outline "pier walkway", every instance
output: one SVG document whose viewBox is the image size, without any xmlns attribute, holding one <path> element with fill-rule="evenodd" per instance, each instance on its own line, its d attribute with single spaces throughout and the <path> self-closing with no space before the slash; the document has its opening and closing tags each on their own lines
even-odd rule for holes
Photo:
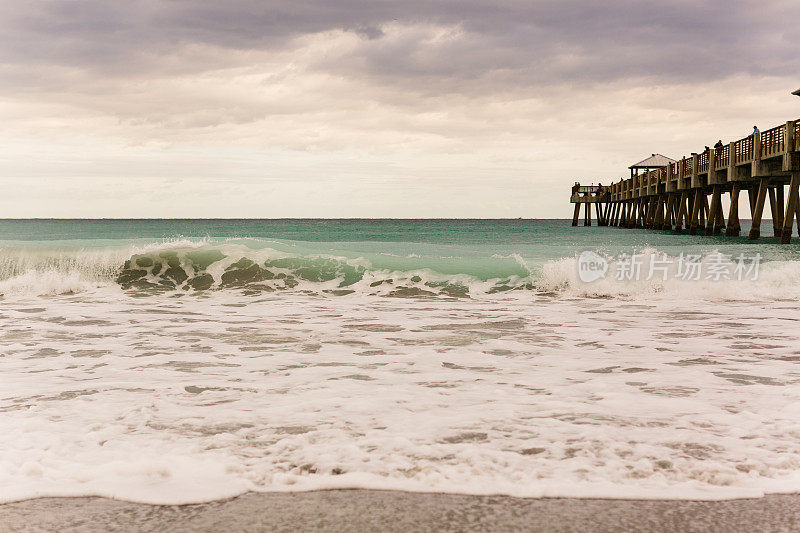
<svg viewBox="0 0 800 533">
<path fill-rule="evenodd" d="M 652 158 L 631 167 L 631 177 L 606 186 L 600 185 L 583 186 L 577 183 L 573 187 L 570 201 L 575 204 L 572 226 L 578 225 L 581 204 L 585 206 L 585 225 L 591 225 L 591 205 L 595 206 L 598 225 L 681 231 L 686 227 L 692 236 L 702 231 L 706 235 L 724 234 L 728 236 L 740 235 L 739 212 L 739 194 L 746 191 L 749 202 L 752 224 L 749 239 L 759 239 L 762 216 L 768 200 L 775 235 L 784 243 L 790 242 L 794 220 L 800 225 L 800 120 L 792 120 L 784 124 L 719 147 L 708 149 L 675 162 L 655 153 Z M 722 204 L 722 194 L 730 194 L 730 206 L 726 218 Z"/>
</svg>

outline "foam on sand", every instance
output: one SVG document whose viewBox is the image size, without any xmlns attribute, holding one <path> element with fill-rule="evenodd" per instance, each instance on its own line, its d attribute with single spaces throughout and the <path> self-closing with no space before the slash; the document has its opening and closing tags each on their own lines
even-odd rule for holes
<svg viewBox="0 0 800 533">
<path fill-rule="evenodd" d="M 353 487 L 524 496 L 707 499 L 750 497 L 767 493 L 800 491 L 800 394 L 796 338 L 791 327 L 800 316 L 793 302 L 764 304 L 696 300 L 688 311 L 684 297 L 652 301 L 627 298 L 593 299 L 516 290 L 480 298 L 383 298 L 361 291 L 338 297 L 297 290 L 243 295 L 235 290 L 177 291 L 149 296 L 115 287 L 98 286 L 72 295 L 7 297 L 0 312 L 0 362 L 4 379 L 0 407 L 0 501 L 42 496 L 97 495 L 150 503 L 181 503 L 213 500 L 248 491 L 288 491 Z"/>
</svg>

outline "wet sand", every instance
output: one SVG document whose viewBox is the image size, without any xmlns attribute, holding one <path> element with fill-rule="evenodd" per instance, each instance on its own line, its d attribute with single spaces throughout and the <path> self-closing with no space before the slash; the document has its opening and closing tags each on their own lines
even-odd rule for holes
<svg viewBox="0 0 800 533">
<path fill-rule="evenodd" d="M 193 505 L 163 506 L 131 503 L 96 497 L 76 498 L 43 498 L 0 505 L 0 528 L 4 531 L 432 531 L 643 531 L 647 532 L 702 531 L 750 532 L 795 531 L 800 523 L 800 495 L 771 495 L 763 498 L 712 502 L 691 501 L 609 500 L 585 499 L 526 499 L 497 496 L 479 496 L 358 490 L 332 490 L 319 492 L 250 494 L 231 499 Z"/>
</svg>

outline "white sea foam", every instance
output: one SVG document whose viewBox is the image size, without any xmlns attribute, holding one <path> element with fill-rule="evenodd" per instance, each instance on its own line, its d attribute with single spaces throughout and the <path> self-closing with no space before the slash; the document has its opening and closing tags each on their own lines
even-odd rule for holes
<svg viewBox="0 0 800 533">
<path fill-rule="evenodd" d="M 731 300 L 750 301 L 770 301 L 800 298 L 800 261 L 773 261 L 760 263 L 757 275 L 740 279 L 733 276 L 727 279 L 682 279 L 676 275 L 678 261 L 676 257 L 665 256 L 670 265 L 665 278 L 661 274 L 650 277 L 648 272 L 651 262 L 665 258 L 664 254 L 654 249 L 645 249 L 641 254 L 641 276 L 635 280 L 619 279 L 613 273 L 618 264 L 614 258 L 609 258 L 609 272 L 601 279 L 588 283 L 580 279 L 578 269 L 578 259 L 574 257 L 563 258 L 545 263 L 536 284 L 537 289 L 561 293 L 568 296 L 621 298 L 626 299 L 649 299 L 725 301 Z M 717 256 L 716 251 L 704 255 L 701 264 L 706 265 Z M 736 263 L 728 261 L 732 269 Z"/>
<path fill-rule="evenodd" d="M 676 298 L 583 299 L 572 294 L 572 279 L 544 269 L 567 298 L 520 290 L 475 299 L 386 299 L 360 292 L 336 298 L 299 291 L 245 297 L 233 290 L 137 297 L 112 286 L 89 287 L 79 294 L 44 297 L 13 295 L 0 302 L 0 371 L 3 377 L 0 411 L 0 501 L 44 495 L 100 495 L 158 504 L 214 500 L 247 491 L 282 491 L 353 487 L 529 496 L 568 496 L 720 499 L 800 490 L 800 372 L 793 324 L 800 316 L 793 303 L 686 300 L 679 291 Z"/>
</svg>

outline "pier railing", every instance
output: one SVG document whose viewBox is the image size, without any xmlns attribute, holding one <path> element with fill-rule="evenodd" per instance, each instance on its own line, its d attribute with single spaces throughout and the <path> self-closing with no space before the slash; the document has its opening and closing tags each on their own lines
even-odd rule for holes
<svg viewBox="0 0 800 533">
<path fill-rule="evenodd" d="M 753 156 L 754 136 L 750 136 L 739 140 L 734 143 L 734 148 L 735 152 L 734 159 L 735 164 L 741 164 L 752 161 Z"/>
<path fill-rule="evenodd" d="M 761 133 L 761 144 L 762 156 L 768 157 L 785 151 L 786 127 L 784 126 L 779 126 L 765 131 Z"/>
<path fill-rule="evenodd" d="M 703 153 L 699 154 L 698 159 L 698 164 L 697 173 L 703 173 L 708 172 L 709 166 L 709 151 L 704 151 Z"/>
<path fill-rule="evenodd" d="M 726 145 L 715 149 L 715 170 L 725 169 L 729 166 L 730 160 L 730 145 Z"/>
<path fill-rule="evenodd" d="M 684 176 L 693 174 L 692 173 L 692 169 L 693 161 L 691 158 L 684 158 L 682 161 L 682 171 L 684 175 Z"/>
<path fill-rule="evenodd" d="M 800 120 L 791 120 L 782 125 L 765 130 L 758 135 L 751 135 L 722 146 L 706 150 L 681 159 L 660 169 L 652 170 L 619 182 L 622 186 L 611 189 L 611 201 L 627 199 L 660 194 L 666 187 L 660 185 L 676 183 L 666 190 L 670 191 L 751 179 L 780 166 L 784 171 L 789 168 L 791 153 L 800 151 Z"/>
</svg>

